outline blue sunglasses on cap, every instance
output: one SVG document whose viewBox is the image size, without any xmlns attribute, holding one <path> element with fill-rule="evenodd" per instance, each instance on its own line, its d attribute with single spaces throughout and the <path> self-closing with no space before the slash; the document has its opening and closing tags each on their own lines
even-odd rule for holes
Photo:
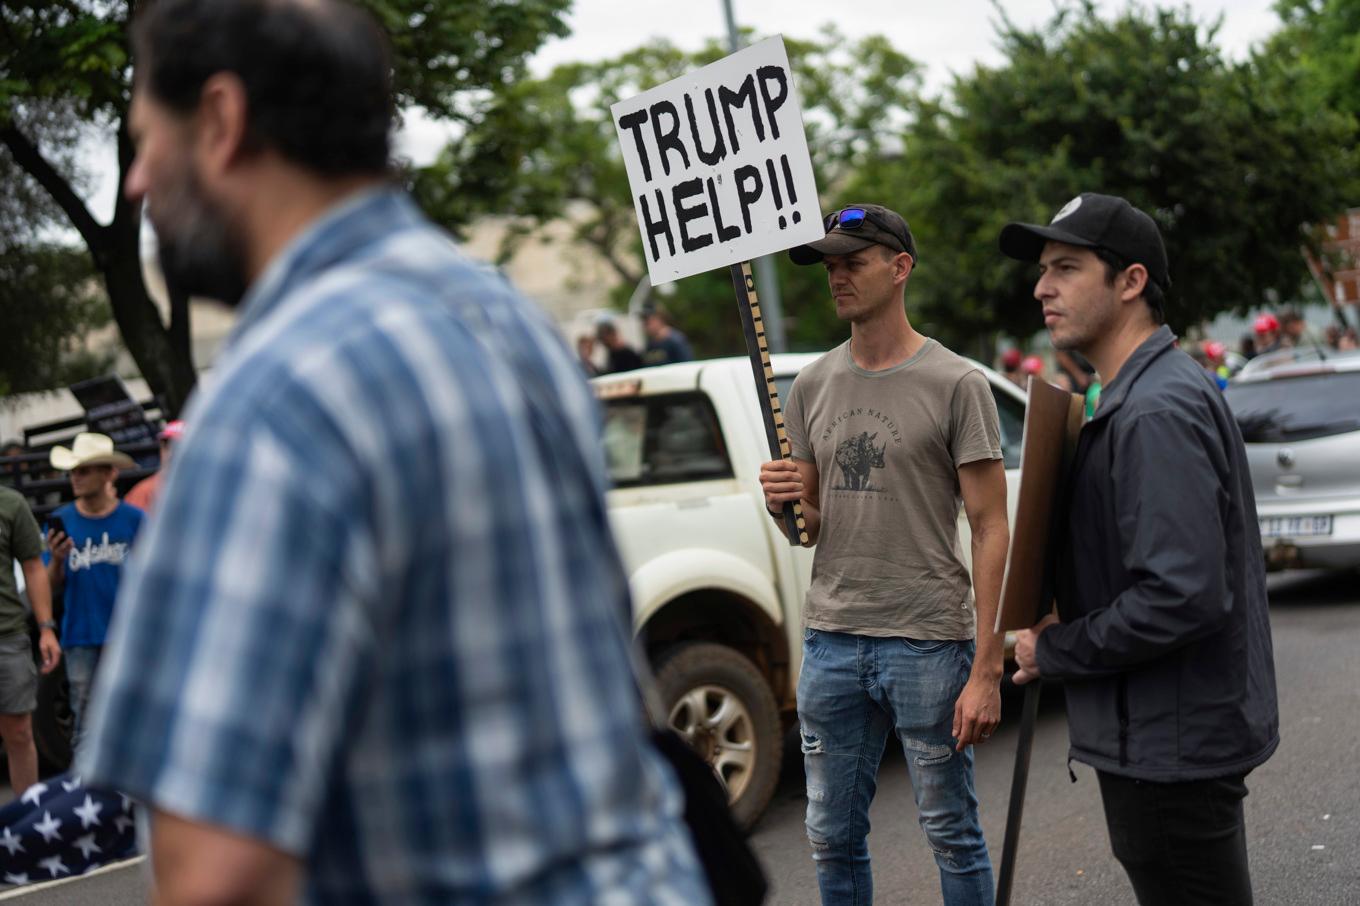
<svg viewBox="0 0 1360 906">
<path fill-rule="evenodd" d="M 824 218 L 824 228 L 829 232 L 835 229 L 849 232 L 853 232 L 863 229 L 865 222 L 869 223 L 896 241 L 899 251 L 908 251 L 903 247 L 903 243 L 893 227 L 871 212 L 859 207 L 848 207 L 828 215 Z"/>
</svg>

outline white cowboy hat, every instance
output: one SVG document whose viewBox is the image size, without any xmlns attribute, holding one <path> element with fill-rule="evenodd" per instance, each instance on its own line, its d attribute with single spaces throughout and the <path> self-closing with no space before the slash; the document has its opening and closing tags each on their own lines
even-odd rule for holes
<svg viewBox="0 0 1360 906">
<path fill-rule="evenodd" d="M 136 466 L 134 460 L 126 454 L 115 450 L 113 440 L 106 435 L 86 432 L 76 435 L 71 449 L 61 446 L 55 446 L 50 452 L 50 463 L 55 469 L 69 471 L 82 466 L 99 465 L 110 465 L 128 468 Z"/>
</svg>

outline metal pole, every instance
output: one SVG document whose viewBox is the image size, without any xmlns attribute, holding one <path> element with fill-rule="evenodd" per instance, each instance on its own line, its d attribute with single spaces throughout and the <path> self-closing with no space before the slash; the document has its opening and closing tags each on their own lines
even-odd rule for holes
<svg viewBox="0 0 1360 906">
<path fill-rule="evenodd" d="M 731 0 L 723 0 L 723 4 L 729 37 L 730 51 L 734 53 L 740 49 L 740 38 L 739 31 L 737 27 Z"/>
<path fill-rule="evenodd" d="M 648 275 L 644 274 L 636 286 L 628 301 L 626 311 L 631 316 L 640 316 L 643 306 L 649 301 L 653 288 Z"/>
<path fill-rule="evenodd" d="M 782 317 L 782 299 L 773 256 L 764 256 L 754 261 L 755 273 L 761 288 L 761 307 L 763 311 L 766 337 L 770 351 L 776 353 L 784 352 L 787 348 Z M 732 0 L 722 0 L 728 30 L 730 51 L 734 53 L 741 49 L 741 41 L 733 10 Z"/>
</svg>

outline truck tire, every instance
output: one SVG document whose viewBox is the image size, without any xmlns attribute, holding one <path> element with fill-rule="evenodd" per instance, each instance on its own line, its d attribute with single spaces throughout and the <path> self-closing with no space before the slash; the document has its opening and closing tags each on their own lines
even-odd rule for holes
<svg viewBox="0 0 1360 906">
<path fill-rule="evenodd" d="M 656 663 L 656 683 L 671 727 L 709 763 L 728 794 L 734 818 L 742 829 L 749 830 L 761 816 L 774 793 L 779 777 L 782 755 L 779 717 L 775 699 L 766 679 L 746 657 L 732 648 L 708 642 L 688 642 L 669 649 Z"/>
</svg>

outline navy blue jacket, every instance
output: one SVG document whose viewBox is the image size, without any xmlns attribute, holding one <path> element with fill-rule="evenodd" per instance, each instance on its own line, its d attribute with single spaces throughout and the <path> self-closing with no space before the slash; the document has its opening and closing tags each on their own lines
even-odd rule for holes
<svg viewBox="0 0 1360 906">
<path fill-rule="evenodd" d="M 1036 655 L 1042 675 L 1064 680 L 1073 758 L 1110 773 L 1161 783 L 1242 774 L 1268 759 L 1278 744 L 1278 714 L 1263 557 L 1253 492 L 1241 433 L 1212 377 L 1175 346 L 1173 333 L 1163 326 L 1133 353 L 1104 391 L 1095 415 L 1082 429 L 1060 518 L 1055 588 L 1061 622 L 1041 634 Z"/>
</svg>

